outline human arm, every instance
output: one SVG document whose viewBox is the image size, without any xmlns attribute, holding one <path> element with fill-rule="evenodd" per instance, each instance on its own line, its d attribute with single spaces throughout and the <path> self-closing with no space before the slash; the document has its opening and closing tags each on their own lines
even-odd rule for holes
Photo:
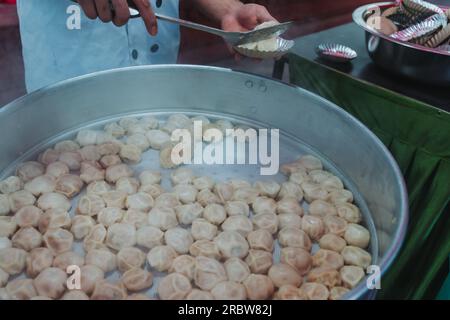
<svg viewBox="0 0 450 320">
<path fill-rule="evenodd" d="M 85 13 L 88 18 L 93 19 L 99 18 L 103 22 L 112 22 L 117 26 L 121 26 L 127 23 L 130 18 L 129 5 L 127 0 L 77 0 L 77 1 Z M 134 3 L 144 22 L 147 30 L 152 35 L 157 35 L 157 21 L 149 0 L 130 0 L 128 1 Z M 111 4 L 114 9 L 114 14 L 111 8 Z"/>
<path fill-rule="evenodd" d="M 191 0 L 198 9 L 203 13 L 214 21 L 221 25 L 222 29 L 226 31 L 248 31 L 253 29 L 258 25 L 264 22 L 274 20 L 275 19 L 267 10 L 264 6 L 253 4 L 244 4 L 240 1 L 236 0 Z"/>
</svg>

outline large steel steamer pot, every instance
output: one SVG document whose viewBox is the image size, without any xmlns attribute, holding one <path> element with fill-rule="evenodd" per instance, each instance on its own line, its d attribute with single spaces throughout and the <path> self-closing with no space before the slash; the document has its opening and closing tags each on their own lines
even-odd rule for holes
<svg viewBox="0 0 450 320">
<path fill-rule="evenodd" d="M 396 256 L 403 241 L 408 218 L 407 196 L 402 176 L 396 163 L 388 151 L 376 136 L 357 120 L 337 106 L 305 90 L 279 82 L 257 76 L 225 69 L 195 66 L 147 66 L 112 70 L 71 79 L 27 95 L 0 109 L 0 178 L 28 154 L 53 137 L 104 119 L 131 113 L 150 113 L 157 110 L 220 114 L 230 117 L 246 118 L 266 125 L 266 128 L 279 128 L 281 133 L 298 138 L 320 153 L 324 159 L 330 159 L 355 186 L 367 205 L 373 222 L 372 246 L 377 248 L 378 256 L 374 257 L 375 262 L 385 272 Z M 345 298 L 358 299 L 373 296 L 374 290 L 369 291 L 364 280 L 360 285 L 350 292 Z"/>
<path fill-rule="evenodd" d="M 384 8 L 394 6 L 396 2 L 379 2 L 362 6 L 356 9 L 353 13 L 353 21 L 365 30 L 366 38 L 366 47 L 371 58 L 378 66 L 392 73 L 402 76 L 424 83 L 442 86 L 450 86 L 450 52 L 399 41 L 382 34 L 366 25 L 365 18 L 365 13 L 376 8 Z"/>
</svg>

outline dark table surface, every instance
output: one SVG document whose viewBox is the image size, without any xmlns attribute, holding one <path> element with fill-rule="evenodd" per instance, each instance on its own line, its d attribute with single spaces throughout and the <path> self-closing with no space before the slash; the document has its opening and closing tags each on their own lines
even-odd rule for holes
<svg viewBox="0 0 450 320">
<path fill-rule="evenodd" d="M 310 60 L 318 62 L 322 65 L 342 73 L 359 80 L 364 81 L 372 85 L 379 86 L 405 96 L 418 100 L 447 111 L 450 111 L 450 88 L 426 85 L 401 77 L 396 76 L 381 69 L 374 64 L 368 54 L 365 45 L 365 35 L 363 30 L 353 23 L 343 25 L 296 39 L 296 44 L 292 51 L 295 54 Z M 315 52 L 316 45 L 327 42 L 338 43 L 351 47 L 358 53 L 358 57 L 349 64 L 339 64 L 331 62 L 318 58 Z"/>
</svg>

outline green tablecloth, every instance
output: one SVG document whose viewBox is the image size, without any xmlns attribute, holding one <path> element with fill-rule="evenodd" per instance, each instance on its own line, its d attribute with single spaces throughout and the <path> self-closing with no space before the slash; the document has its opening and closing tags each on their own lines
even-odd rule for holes
<svg viewBox="0 0 450 320">
<path fill-rule="evenodd" d="M 449 274 L 437 297 L 438 300 L 450 300 L 450 272 Z"/>
<path fill-rule="evenodd" d="M 375 133 L 390 150 L 401 168 L 408 188 L 410 208 L 410 220 L 404 245 L 395 261 L 382 280 L 382 288 L 377 296 L 386 299 L 435 299 L 449 272 L 450 234 L 450 114 L 446 112 L 420 102 L 353 78 L 317 63 L 295 55 L 289 55 L 290 82 L 318 94 L 340 106 L 356 117 Z"/>
</svg>

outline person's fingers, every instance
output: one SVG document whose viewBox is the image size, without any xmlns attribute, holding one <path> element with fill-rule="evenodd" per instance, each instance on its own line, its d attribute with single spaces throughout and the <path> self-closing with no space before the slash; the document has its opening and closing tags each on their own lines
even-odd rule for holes
<svg viewBox="0 0 450 320">
<path fill-rule="evenodd" d="M 277 21 L 268 11 L 265 6 L 258 6 L 256 10 L 256 15 L 258 24 L 269 21 Z"/>
<path fill-rule="evenodd" d="M 99 17 L 102 22 L 111 22 L 112 20 L 112 14 L 109 1 L 107 0 L 95 0 L 95 4 L 97 12 Z"/>
<path fill-rule="evenodd" d="M 91 19 L 96 19 L 98 16 L 95 5 L 94 0 L 78 0 L 78 3 L 83 10 L 86 16 Z"/>
<path fill-rule="evenodd" d="M 222 26 L 221 26 L 224 31 L 242 32 L 249 31 L 243 26 L 242 26 L 236 18 L 235 16 L 231 15 L 226 15 L 222 20 Z"/>
<path fill-rule="evenodd" d="M 237 14 L 237 19 L 242 26 L 248 30 L 252 30 L 258 25 L 264 22 L 268 21 L 272 21 L 276 20 L 267 10 L 264 6 L 259 5 L 255 4 L 245 4 Z"/>
<path fill-rule="evenodd" d="M 227 16 L 222 19 L 222 26 L 221 26 L 224 31 L 232 31 L 234 32 L 239 31 L 243 31 L 241 32 L 248 31 L 243 27 L 242 27 L 235 17 L 230 15 L 231 16 Z M 234 58 L 237 62 L 241 60 L 241 55 L 238 53 L 236 51 L 230 44 L 226 43 L 226 46 L 230 53 Z"/>
<path fill-rule="evenodd" d="M 115 14 L 113 18 L 113 23 L 117 26 L 121 26 L 125 25 L 128 21 L 130 17 L 130 14 L 129 7 L 126 0 L 112 0 L 112 3 L 114 8 Z"/>
<path fill-rule="evenodd" d="M 150 3 L 149 0 L 133 0 L 145 24 L 147 30 L 152 36 L 156 35 L 158 31 L 157 24 L 157 20 Z"/>
</svg>

